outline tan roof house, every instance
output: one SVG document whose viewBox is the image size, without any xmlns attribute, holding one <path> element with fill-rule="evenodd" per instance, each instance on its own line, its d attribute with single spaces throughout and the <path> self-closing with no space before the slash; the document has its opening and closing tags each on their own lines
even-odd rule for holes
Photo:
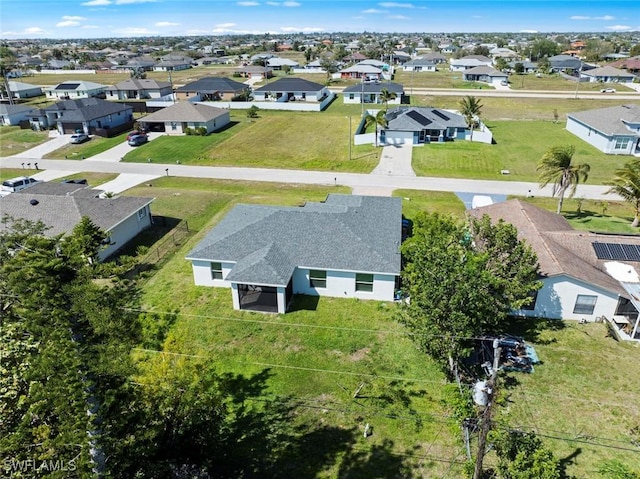
<svg viewBox="0 0 640 479">
<path fill-rule="evenodd" d="M 139 123 L 143 126 L 148 128 L 152 131 L 166 132 L 167 134 L 178 135 L 186 134 L 188 129 L 205 128 L 207 134 L 220 129 L 227 125 L 230 120 L 229 110 L 227 110 L 203 104 L 186 102 L 184 101 L 162 109 L 156 112 L 139 119 Z"/>
</svg>

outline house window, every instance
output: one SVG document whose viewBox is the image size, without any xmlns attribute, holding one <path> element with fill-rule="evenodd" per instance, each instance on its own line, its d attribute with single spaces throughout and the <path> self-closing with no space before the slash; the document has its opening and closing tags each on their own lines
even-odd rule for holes
<svg viewBox="0 0 640 479">
<path fill-rule="evenodd" d="M 575 314 L 593 314 L 597 300 L 597 296 L 591 295 L 577 295 L 577 297 L 573 312 Z"/>
<path fill-rule="evenodd" d="M 527 310 L 531 311 L 535 310 L 535 307 L 537 299 L 538 294 L 538 290 L 536 290 L 529 294 L 529 297 L 533 298 L 532 299 L 527 305 L 522 306 L 521 310 Z"/>
<path fill-rule="evenodd" d="M 310 277 L 310 287 L 315 288 L 326 288 L 326 271 L 320 270 L 310 270 L 309 279 Z"/>
<path fill-rule="evenodd" d="M 223 277 L 222 264 L 219 262 L 215 262 L 211 263 L 211 273 L 212 279 L 216 279 L 220 280 L 224 278 Z"/>
<path fill-rule="evenodd" d="M 355 284 L 355 290 L 365 292 L 373 292 L 373 274 L 356 273 Z"/>
<path fill-rule="evenodd" d="M 176 130 L 177 128 L 177 124 L 175 122 L 171 122 L 171 128 L 172 130 Z"/>
<path fill-rule="evenodd" d="M 138 217 L 141 218 L 145 217 L 146 215 L 146 206 L 138 211 Z"/>
<path fill-rule="evenodd" d="M 351 100 L 355 99 L 355 95 L 354 93 L 350 93 L 349 95 L 349 99 Z"/>
<path fill-rule="evenodd" d="M 627 149 L 629 141 L 629 139 L 627 138 L 616 138 L 614 149 L 618 150 L 621 149 Z"/>
</svg>

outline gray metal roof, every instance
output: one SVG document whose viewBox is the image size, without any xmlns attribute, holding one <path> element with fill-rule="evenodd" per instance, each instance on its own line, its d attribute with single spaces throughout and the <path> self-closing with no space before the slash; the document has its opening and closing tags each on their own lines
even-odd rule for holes
<svg viewBox="0 0 640 479">
<path fill-rule="evenodd" d="M 370 93 L 380 93 L 384 89 L 390 92 L 396 93 L 397 95 L 404 93 L 404 89 L 403 85 L 397 83 L 389 82 L 365 83 L 361 82 L 361 83 L 354 85 L 348 87 L 343 90 L 343 93 L 359 92 Z"/>
<path fill-rule="evenodd" d="M 447 128 L 467 128 L 467 123 L 462 115 L 446 110 L 428 107 L 410 107 L 403 106 L 389 109 L 386 116 L 388 123 L 386 130 L 393 131 L 420 131 L 425 129 L 434 130 L 443 130 Z"/>
<path fill-rule="evenodd" d="M 0 198 L 0 208 L 2 214 L 17 219 L 21 218 L 31 221 L 42 221 L 48 228 L 45 233 L 48 237 L 71 232 L 83 216 L 88 216 L 98 227 L 107 232 L 152 202 L 153 198 L 123 196 L 112 198 L 99 198 L 95 196 L 101 192 L 87 188 L 78 188 L 78 185 L 43 183 Z M 8 229 L 9 224 L 0 224 L 0 230 Z M 36 200 L 38 204 L 31 204 L 32 200 Z M 87 190 L 94 194 L 88 195 Z M 78 194 L 73 192 L 78 189 Z"/>
<path fill-rule="evenodd" d="M 257 92 L 317 92 L 323 89 L 324 85 L 300 78 L 281 78 L 255 90 Z"/>
<path fill-rule="evenodd" d="M 240 92 L 248 88 L 248 85 L 227 78 L 217 77 L 205 77 L 184 85 L 175 90 L 179 92 L 200 92 L 204 93 L 223 92 Z"/>
<path fill-rule="evenodd" d="M 198 104 L 182 101 L 153 113 L 140 118 L 139 121 L 144 123 L 173 121 L 178 122 L 186 121 L 201 122 L 207 122 L 215 118 L 228 114 L 228 110 L 223 109 L 203 104 Z"/>
<path fill-rule="evenodd" d="M 573 119 L 590 127 L 606 135 L 611 136 L 615 135 L 634 136 L 634 132 L 625 126 L 625 122 L 633 124 L 640 124 L 640 106 L 632 104 L 575 112 L 567 114 L 568 119 Z"/>
<path fill-rule="evenodd" d="M 195 259 L 236 263 L 228 277 L 231 282 L 281 286 L 287 285 L 296 267 L 363 272 L 374 272 L 398 275 L 400 271 L 401 211 L 401 198 L 340 195 L 329 195 L 324 203 L 308 203 L 302 207 L 285 207 L 241 204 L 234 207 L 186 257 L 191 260 Z"/>
</svg>

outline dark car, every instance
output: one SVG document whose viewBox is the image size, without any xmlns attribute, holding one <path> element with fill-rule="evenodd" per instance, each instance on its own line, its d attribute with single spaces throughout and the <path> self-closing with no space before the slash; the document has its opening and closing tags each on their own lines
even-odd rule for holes
<svg viewBox="0 0 640 479">
<path fill-rule="evenodd" d="M 148 137 L 145 135 L 133 135 L 135 136 L 131 136 L 128 140 L 128 144 L 131 146 L 138 146 L 142 145 L 147 142 L 148 142 Z"/>
<path fill-rule="evenodd" d="M 89 183 L 88 182 L 86 179 L 65 179 L 61 181 L 62 183 L 71 184 L 81 184 L 85 185 Z"/>
<path fill-rule="evenodd" d="M 76 133 L 71 136 L 70 143 L 74 144 L 78 144 L 83 143 L 89 140 L 90 138 L 89 136 L 83 133 Z"/>
<path fill-rule="evenodd" d="M 146 136 L 147 134 L 145 130 L 134 130 L 128 134 L 127 137 L 127 141 L 129 141 L 132 137 L 137 136 Z"/>
</svg>

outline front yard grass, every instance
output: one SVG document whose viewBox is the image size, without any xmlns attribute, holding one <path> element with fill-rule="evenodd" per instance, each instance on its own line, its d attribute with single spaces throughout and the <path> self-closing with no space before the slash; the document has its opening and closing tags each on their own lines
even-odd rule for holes
<svg viewBox="0 0 640 479">
<path fill-rule="evenodd" d="M 537 164 L 545 152 L 552 146 L 573 145 L 577 148 L 572 160 L 576 163 L 588 163 L 591 167 L 588 184 L 601 184 L 610 179 L 613 171 L 623 166 L 629 158 L 624 156 L 606 155 L 565 130 L 563 123 L 536 121 L 509 122 L 505 121 L 487 121 L 487 125 L 492 131 L 496 144 L 492 145 L 462 141 L 449 142 L 441 144 L 433 143 L 413 149 L 413 168 L 418 176 L 425 176 L 538 182 Z M 508 170 L 510 174 L 502 175 L 500 170 Z"/>
<path fill-rule="evenodd" d="M 30 129 L 22 129 L 17 126 L 2 126 L 0 129 L 0 156 L 4 157 L 18 154 L 45 142 L 49 139 L 47 131 L 34 131 Z"/>
<path fill-rule="evenodd" d="M 95 135 L 92 135 L 90 140 L 81 144 L 73 144 L 69 143 L 62 147 L 43 156 L 46 159 L 59 159 L 80 160 L 85 159 L 103 152 L 125 141 L 127 134 L 126 132 L 110 138 L 106 138 Z"/>
</svg>

